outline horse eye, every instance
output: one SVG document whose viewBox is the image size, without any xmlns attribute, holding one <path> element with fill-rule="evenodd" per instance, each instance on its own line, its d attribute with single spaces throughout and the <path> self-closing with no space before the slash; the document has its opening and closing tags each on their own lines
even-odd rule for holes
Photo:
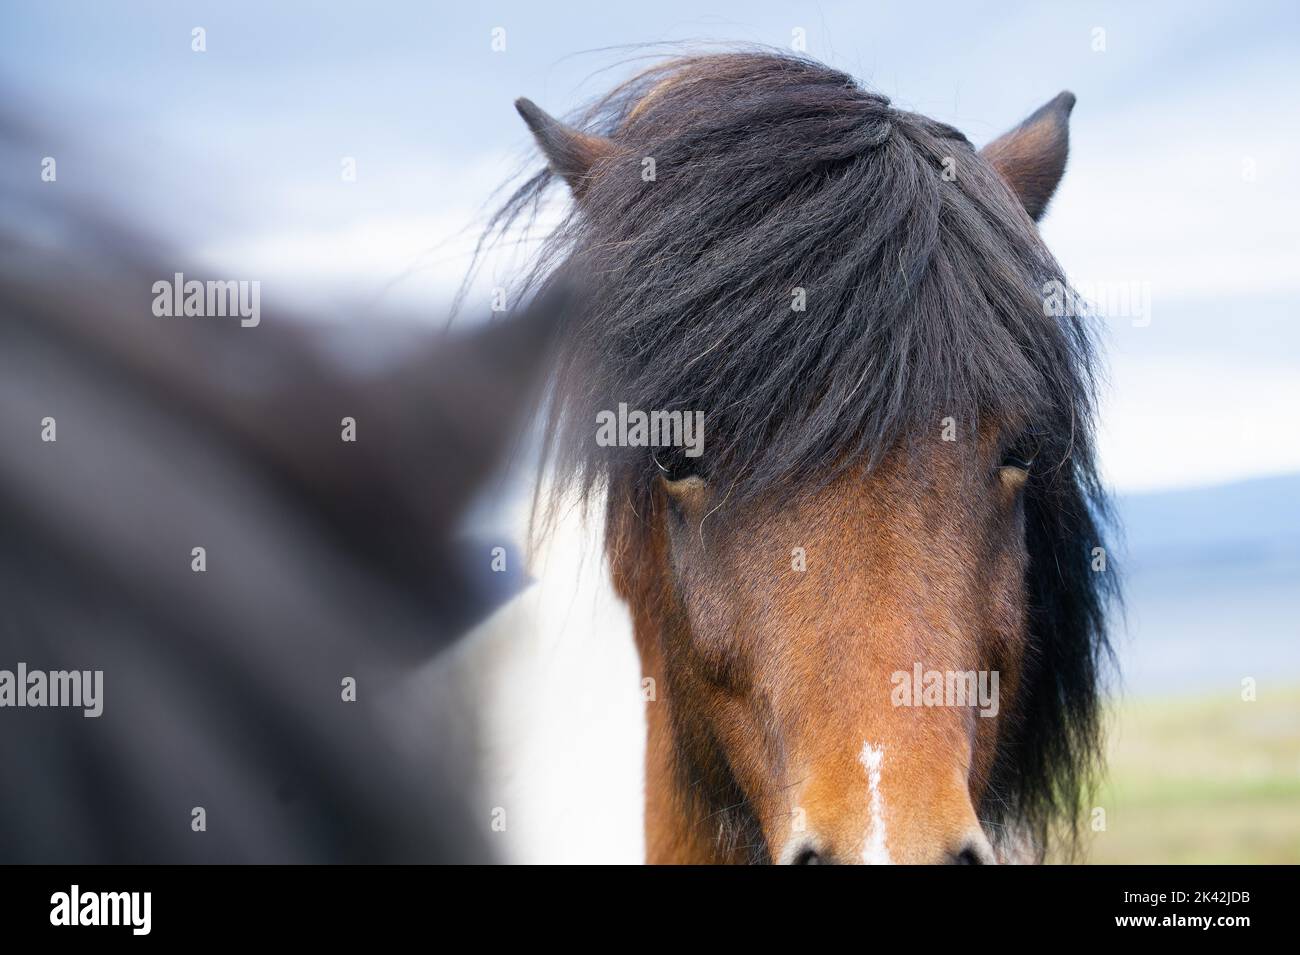
<svg viewBox="0 0 1300 955">
<path fill-rule="evenodd" d="M 1012 467 L 1026 472 L 1030 471 L 1039 451 L 1040 442 L 1037 436 L 1033 434 L 1027 434 L 1022 436 L 1014 442 L 1005 450 L 999 468 Z"/>
<path fill-rule="evenodd" d="M 652 459 L 664 480 L 671 483 L 675 483 L 693 477 L 701 476 L 701 456 L 687 457 L 684 449 L 676 448 L 668 451 L 652 455 Z"/>
</svg>

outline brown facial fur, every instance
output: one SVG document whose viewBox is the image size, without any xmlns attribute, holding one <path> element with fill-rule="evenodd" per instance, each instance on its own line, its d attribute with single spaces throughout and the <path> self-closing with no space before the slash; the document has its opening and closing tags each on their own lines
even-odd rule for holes
<svg viewBox="0 0 1300 955">
<path fill-rule="evenodd" d="M 888 855 L 893 862 L 952 862 L 966 845 L 987 854 L 977 817 L 1000 727 L 1010 717 L 1025 638 L 1023 515 L 1019 504 L 1020 482 L 999 472 L 997 443 L 986 438 L 974 455 L 961 444 L 936 441 L 891 455 L 873 474 L 854 469 L 831 485 L 736 513 L 697 480 L 655 488 L 650 514 L 639 517 L 615 496 L 611 498 L 611 550 L 617 587 L 633 608 L 636 637 L 646 674 L 656 679 L 657 699 L 648 703 L 647 854 L 651 862 L 779 861 L 791 846 L 809 844 L 823 861 L 860 862 L 871 813 L 868 775 L 859 757 L 866 741 L 885 750 L 880 781 Z M 920 662 L 925 670 L 999 670 L 1001 711 L 995 718 L 979 717 L 974 708 L 893 706 L 891 674 Z M 792 569 L 792 550 L 806 551 L 806 571 Z"/>
</svg>

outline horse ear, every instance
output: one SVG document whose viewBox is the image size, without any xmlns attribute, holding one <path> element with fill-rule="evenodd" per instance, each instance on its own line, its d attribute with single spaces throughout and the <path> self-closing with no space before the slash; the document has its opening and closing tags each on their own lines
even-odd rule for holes
<svg viewBox="0 0 1300 955">
<path fill-rule="evenodd" d="M 516 99 L 515 107 L 534 135 L 553 172 L 563 177 L 576 195 L 580 194 L 593 167 L 613 154 L 614 146 L 608 139 L 584 133 L 554 118 L 526 98 Z"/>
<path fill-rule="evenodd" d="M 1068 120 L 1076 100 L 1074 95 L 1066 90 L 1037 110 L 1018 126 L 986 145 L 981 151 L 982 156 L 996 169 L 1016 194 L 1031 217 L 1036 220 L 1041 218 L 1061 179 L 1065 168 L 1068 150 Z"/>
</svg>

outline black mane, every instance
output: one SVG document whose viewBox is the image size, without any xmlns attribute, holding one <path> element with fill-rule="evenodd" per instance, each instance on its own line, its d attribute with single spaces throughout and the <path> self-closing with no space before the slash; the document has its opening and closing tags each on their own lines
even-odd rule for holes
<svg viewBox="0 0 1300 955">
<path fill-rule="evenodd" d="M 595 445 L 595 412 L 618 407 L 704 411 L 707 474 L 734 505 L 797 482 L 827 481 L 850 462 L 874 462 L 918 433 L 934 434 L 948 415 L 967 428 L 982 420 L 1016 423 L 1041 435 L 1040 468 L 1026 490 L 1032 640 L 1021 720 L 1004 742 L 982 819 L 1027 824 L 1041 847 L 1058 822 L 1072 834 L 1099 750 L 1098 683 L 1108 651 L 1104 617 L 1115 574 L 1089 568 L 1105 506 L 1093 461 L 1093 346 L 1085 317 L 1044 317 L 1044 284 L 1066 279 L 1005 184 L 957 129 L 890 105 L 843 73 L 792 54 L 748 51 L 677 58 L 646 71 L 595 104 L 574 123 L 614 141 L 619 155 L 589 181 L 580 203 L 547 242 L 533 279 L 572 273 L 585 284 L 590 307 L 568 326 L 548 431 L 551 463 L 584 497 L 601 487 L 641 501 L 657 470 L 653 459 Z M 554 176 L 541 171 L 514 194 L 492 223 L 502 232 L 534 209 Z M 806 311 L 791 310 L 796 287 L 806 291 Z M 655 182 L 643 181 L 646 158 L 654 159 Z"/>
</svg>

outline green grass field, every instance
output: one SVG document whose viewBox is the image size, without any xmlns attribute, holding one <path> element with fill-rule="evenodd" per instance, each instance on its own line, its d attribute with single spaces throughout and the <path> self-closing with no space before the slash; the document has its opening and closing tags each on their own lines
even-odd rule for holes
<svg viewBox="0 0 1300 955">
<path fill-rule="evenodd" d="M 1245 702 L 1228 692 L 1222 698 L 1122 702 L 1110 715 L 1109 771 L 1094 803 L 1106 810 L 1106 831 L 1088 834 L 1087 862 L 1100 863 L 1300 863 L 1300 689 L 1278 690 L 1261 681 L 1257 702 Z"/>
</svg>

